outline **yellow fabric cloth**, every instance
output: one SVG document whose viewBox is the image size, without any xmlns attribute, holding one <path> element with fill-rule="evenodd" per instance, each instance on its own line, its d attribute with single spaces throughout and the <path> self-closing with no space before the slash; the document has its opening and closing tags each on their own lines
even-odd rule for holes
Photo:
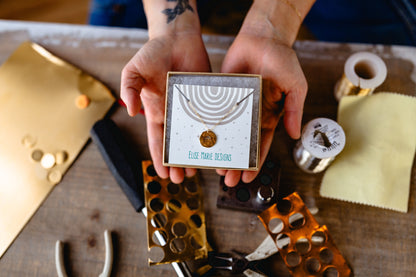
<svg viewBox="0 0 416 277">
<path fill-rule="evenodd" d="M 325 173 L 322 183 L 320 192 L 321 196 L 331 198 L 365 204 L 394 210 L 407 213 L 411 173 L 416 145 L 416 97 L 412 97 L 393 93 L 377 93 L 370 96 L 347 96 L 342 98 L 338 111 L 338 122 L 344 129 L 346 136 L 346 146 Z"/>
</svg>

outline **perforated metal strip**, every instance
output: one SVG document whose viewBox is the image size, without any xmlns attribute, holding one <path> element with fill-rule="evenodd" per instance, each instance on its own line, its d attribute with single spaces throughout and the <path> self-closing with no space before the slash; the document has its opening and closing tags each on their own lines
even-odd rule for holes
<svg viewBox="0 0 416 277">
<path fill-rule="evenodd" d="M 185 178 L 184 182 L 180 184 L 174 184 L 168 179 L 162 179 L 156 174 L 151 161 L 142 161 L 146 207 L 148 212 L 147 221 L 148 247 L 150 252 L 159 250 L 154 248 L 159 248 L 163 250 L 164 257 L 157 261 L 153 260 L 155 257 L 151 252 L 152 259 L 149 259 L 149 265 L 154 265 L 206 258 L 208 252 L 203 204 L 202 192 L 198 177 Z"/>
<path fill-rule="evenodd" d="M 332 239 L 326 226 L 320 226 L 304 204 L 298 193 L 293 193 L 261 213 L 259 217 L 271 237 L 276 244 L 282 257 L 290 272 L 294 276 L 329 276 L 334 277 L 351 276 L 351 271 L 344 258 L 336 247 Z M 276 226 L 281 226 L 281 228 L 276 228 Z"/>
</svg>

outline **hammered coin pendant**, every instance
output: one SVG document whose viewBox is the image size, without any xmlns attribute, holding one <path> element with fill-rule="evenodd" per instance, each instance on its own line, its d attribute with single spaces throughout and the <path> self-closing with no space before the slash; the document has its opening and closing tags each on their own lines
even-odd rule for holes
<svg viewBox="0 0 416 277">
<path fill-rule="evenodd" d="M 200 142 L 203 147 L 209 148 L 215 145 L 216 144 L 216 140 L 217 138 L 214 132 L 210 130 L 206 130 L 208 131 L 204 131 L 200 136 Z"/>
</svg>

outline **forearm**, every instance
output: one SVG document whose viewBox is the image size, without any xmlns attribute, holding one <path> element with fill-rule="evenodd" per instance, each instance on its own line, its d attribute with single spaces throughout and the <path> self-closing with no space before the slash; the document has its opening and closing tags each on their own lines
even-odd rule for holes
<svg viewBox="0 0 416 277">
<path fill-rule="evenodd" d="M 158 0 L 143 0 L 144 7 L 148 23 L 149 37 L 151 39 L 163 35 L 167 35 L 183 33 L 196 34 L 200 34 L 201 32 L 200 24 L 197 11 L 196 0 L 180 0 L 176 1 Z"/>
<path fill-rule="evenodd" d="M 240 33 L 253 34 L 275 39 L 291 47 L 295 40 L 301 24 L 315 1 L 316 0 L 255 0 L 247 15 L 241 28 Z"/>
</svg>

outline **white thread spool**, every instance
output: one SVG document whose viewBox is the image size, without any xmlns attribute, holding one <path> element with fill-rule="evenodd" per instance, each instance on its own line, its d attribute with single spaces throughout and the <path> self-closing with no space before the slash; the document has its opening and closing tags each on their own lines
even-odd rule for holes
<svg viewBox="0 0 416 277">
<path fill-rule="evenodd" d="M 301 139 L 297 143 L 293 152 L 294 159 L 299 168 L 308 173 L 317 173 L 326 169 L 335 158 L 343 149 L 345 145 L 345 134 L 341 126 L 336 122 L 330 119 L 324 118 L 316 118 L 306 124 L 302 131 Z"/>
<path fill-rule="evenodd" d="M 334 89 L 334 95 L 338 102 L 344 95 L 369 95 L 373 93 L 373 91 L 385 81 L 387 74 L 387 69 L 383 60 L 378 56 L 369 52 L 357 52 L 348 58 L 344 66 L 344 73 L 341 79 L 337 83 Z"/>
</svg>

